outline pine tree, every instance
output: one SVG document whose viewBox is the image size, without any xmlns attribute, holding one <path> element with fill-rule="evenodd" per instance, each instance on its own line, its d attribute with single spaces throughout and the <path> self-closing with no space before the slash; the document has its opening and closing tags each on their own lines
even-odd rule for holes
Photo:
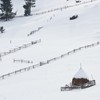
<svg viewBox="0 0 100 100">
<path fill-rule="evenodd" d="M 24 15 L 27 16 L 31 15 L 31 7 L 35 7 L 35 0 L 25 0 L 25 5 L 23 5 L 23 7 L 25 10 Z"/>
<path fill-rule="evenodd" d="M 6 21 L 14 17 L 14 13 L 12 11 L 13 8 L 11 7 L 13 6 L 11 0 L 1 0 L 0 7 L 0 9 L 2 13 L 0 15 L 1 16 L 0 19 L 2 20 L 6 20 Z"/>
</svg>

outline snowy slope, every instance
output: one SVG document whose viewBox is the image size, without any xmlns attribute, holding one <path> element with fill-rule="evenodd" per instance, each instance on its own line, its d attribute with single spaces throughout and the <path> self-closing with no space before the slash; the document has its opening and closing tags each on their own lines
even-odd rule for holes
<svg viewBox="0 0 100 100">
<path fill-rule="evenodd" d="M 63 5 L 66 4 L 66 0 L 43 0 L 41 3 L 40 0 L 37 0 L 36 3 L 37 7 L 39 10 L 44 9 L 53 8 L 54 7 L 58 7 Z"/>
<path fill-rule="evenodd" d="M 20 50 L 14 53 L 4 56 L 0 62 L 0 76 L 14 71 L 23 68 L 39 63 L 41 61 L 45 61 L 52 58 L 59 56 L 62 54 L 64 54 L 73 49 L 100 41 L 100 11 L 99 13 L 100 7 L 100 2 L 99 0 L 88 4 L 86 4 L 60 11 L 57 11 L 40 15 L 35 15 L 27 17 L 17 17 L 12 20 L 8 22 L 0 22 L 0 25 L 3 25 L 6 30 L 4 34 L 0 34 L 0 52 L 7 52 L 10 50 L 39 39 L 41 39 L 41 43 L 36 44 L 25 49 Z M 83 99 L 90 100 L 99 100 L 100 98 L 99 94 L 100 92 L 100 81 L 99 77 L 100 61 L 100 45 L 94 47 L 82 50 L 51 63 L 47 65 L 42 66 L 27 72 L 24 72 L 20 74 L 14 75 L 3 80 L 0 80 L 0 100 L 33 100 L 31 99 L 40 100 L 56 100 L 54 99 L 61 100 L 67 100 L 65 99 L 74 100 L 75 98 L 78 100 L 85 100 Z M 67 92 L 62 92 L 60 91 L 60 87 L 70 83 L 76 72 L 78 71 L 80 63 L 82 63 L 82 66 L 86 73 L 89 77 L 91 80 L 91 73 L 93 76 L 95 80 L 96 78 L 96 81 L 97 85 L 93 87 L 87 89 Z M 48 2 L 48 0 L 42 0 L 45 2 L 40 2 L 40 0 L 37 0 L 38 5 L 36 9 L 40 11 L 55 8 L 59 6 L 65 6 L 66 1 L 58 0 L 51 0 L 51 3 Z M 21 60 L 20 59 L 33 61 L 33 63 L 27 63 L 13 62 L 14 58 L 15 59 Z M 25 2 L 21 1 L 13 1 L 14 4 L 18 4 L 14 8 L 16 12 L 17 6 L 20 7 Z M 79 15 L 78 19 L 71 21 L 68 18 L 74 14 L 78 14 Z M 39 27 L 43 27 L 40 30 L 29 36 L 27 36 L 31 31 L 38 30 Z M 23 14 L 23 10 L 22 8 L 18 10 L 18 15 L 22 15 Z M 69 5 L 73 4 L 76 2 L 70 0 Z M 45 3 L 49 3 L 46 6 Z"/>
</svg>

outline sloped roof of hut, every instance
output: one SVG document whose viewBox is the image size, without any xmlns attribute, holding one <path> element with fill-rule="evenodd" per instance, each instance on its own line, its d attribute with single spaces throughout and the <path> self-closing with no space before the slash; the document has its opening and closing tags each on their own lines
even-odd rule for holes
<svg viewBox="0 0 100 100">
<path fill-rule="evenodd" d="M 80 68 L 76 74 L 75 74 L 74 78 L 79 78 L 90 79 L 88 77 L 82 68 L 81 66 Z"/>
</svg>

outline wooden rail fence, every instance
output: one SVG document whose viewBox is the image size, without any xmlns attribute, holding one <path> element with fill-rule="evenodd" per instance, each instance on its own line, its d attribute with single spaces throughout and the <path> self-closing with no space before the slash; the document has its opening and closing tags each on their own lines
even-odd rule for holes
<svg viewBox="0 0 100 100">
<path fill-rule="evenodd" d="M 33 61 L 20 59 L 21 60 L 17 59 L 13 59 L 14 64 L 15 62 L 26 63 L 30 64 L 31 63 L 32 65 Z"/>
<path fill-rule="evenodd" d="M 39 31 L 44 27 L 42 26 L 40 27 L 38 27 L 38 29 L 32 31 L 28 34 L 26 35 L 28 36 L 32 35 Z"/>
<path fill-rule="evenodd" d="M 12 53 L 14 53 L 25 48 L 27 48 L 31 46 L 40 42 L 41 42 L 41 39 L 35 41 L 31 41 L 31 42 L 27 44 L 23 44 L 23 45 L 13 49 L 9 50 L 10 51 L 0 53 L 0 58 L 4 56 L 8 55 Z"/>
<path fill-rule="evenodd" d="M 80 3 L 82 2 L 72 5 L 67 6 L 69 5 L 67 5 L 62 7 L 51 9 L 49 10 L 36 13 L 32 14 L 35 15 L 40 15 L 52 12 L 57 11 L 61 10 L 59 11 L 61 11 L 65 9 L 71 8 L 72 7 L 79 6 L 85 4 L 92 3 L 90 2 L 99 1 L 97 0 L 91 0 L 89 1 L 84 2 Z"/>
<path fill-rule="evenodd" d="M 71 54 L 75 53 L 81 50 L 89 48 L 100 45 L 100 42 L 95 42 L 97 43 L 94 43 L 80 47 L 72 50 L 68 52 L 57 57 L 55 57 L 45 61 L 42 61 L 34 65 L 24 68 L 17 70 L 14 71 L 0 76 L 0 80 L 2 80 L 13 75 L 15 75 L 19 73 L 25 72 L 36 68 L 37 67 L 39 67 L 50 63 L 57 60 L 70 55 Z"/>
</svg>

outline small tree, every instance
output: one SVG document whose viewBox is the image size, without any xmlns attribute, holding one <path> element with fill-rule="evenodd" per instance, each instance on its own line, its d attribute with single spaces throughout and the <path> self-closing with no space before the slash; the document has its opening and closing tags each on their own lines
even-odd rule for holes
<svg viewBox="0 0 100 100">
<path fill-rule="evenodd" d="M 14 17 L 14 13 L 12 11 L 13 8 L 11 7 L 13 6 L 11 0 L 1 0 L 0 9 L 2 13 L 0 15 L 0 19 L 6 20 L 6 21 Z"/>
<path fill-rule="evenodd" d="M 35 7 L 35 0 L 25 0 L 25 5 L 23 5 L 23 7 L 25 10 L 24 14 L 25 16 L 29 16 L 31 13 L 31 7 Z"/>
<path fill-rule="evenodd" d="M 3 26 L 0 27 L 0 32 L 3 33 L 4 33 L 5 29 L 4 30 Z"/>
</svg>

